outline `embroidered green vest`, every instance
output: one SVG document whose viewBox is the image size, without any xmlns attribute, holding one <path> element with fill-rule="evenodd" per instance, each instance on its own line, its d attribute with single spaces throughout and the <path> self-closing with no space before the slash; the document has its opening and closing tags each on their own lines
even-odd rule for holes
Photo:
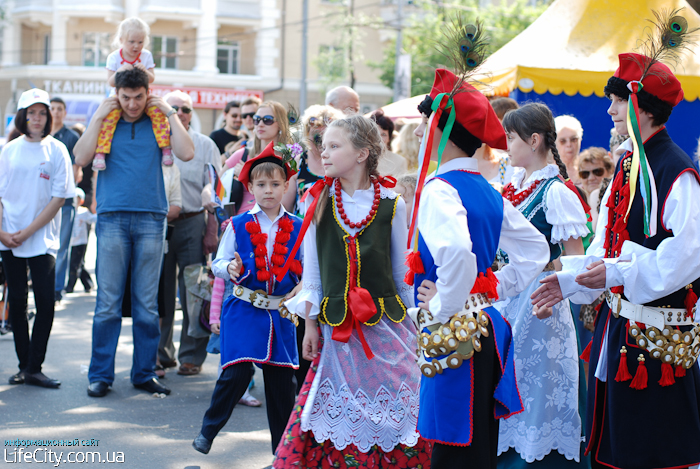
<svg viewBox="0 0 700 469">
<path fill-rule="evenodd" d="M 363 324 L 369 326 L 376 325 L 385 313 L 395 323 L 402 322 L 406 314 L 406 309 L 397 292 L 393 277 L 391 257 L 391 228 L 399 197 L 395 199 L 380 199 L 379 207 L 374 218 L 358 234 L 356 240 L 356 251 L 358 262 L 357 286 L 368 290 L 374 301 L 378 313 Z M 343 228 L 335 213 L 335 195 L 326 206 L 322 220 L 317 226 L 316 236 L 319 267 L 323 291 L 319 320 L 332 326 L 338 326 L 342 324 L 348 312 L 347 295 L 350 285 L 350 260 L 347 241 L 350 236 Z"/>
</svg>

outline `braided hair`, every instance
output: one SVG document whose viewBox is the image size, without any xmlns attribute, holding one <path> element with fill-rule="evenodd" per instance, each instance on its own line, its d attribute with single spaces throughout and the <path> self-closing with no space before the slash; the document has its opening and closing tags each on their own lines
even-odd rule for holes
<svg viewBox="0 0 700 469">
<path fill-rule="evenodd" d="M 568 179 L 568 175 L 565 164 L 562 161 L 556 147 L 556 140 L 557 134 L 554 119 L 550 110 L 546 105 L 539 103 L 529 103 L 519 108 L 508 111 L 505 115 L 503 121 L 503 125 L 506 132 L 515 132 L 524 141 L 528 141 L 534 133 L 541 134 L 544 143 L 543 147 L 545 151 L 548 150 L 552 153 L 554 160 L 558 167 L 561 175 L 564 179 Z"/>
</svg>

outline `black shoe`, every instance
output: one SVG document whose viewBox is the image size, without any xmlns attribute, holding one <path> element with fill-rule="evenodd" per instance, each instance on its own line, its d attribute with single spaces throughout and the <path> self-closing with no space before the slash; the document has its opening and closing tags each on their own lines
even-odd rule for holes
<svg viewBox="0 0 700 469">
<path fill-rule="evenodd" d="M 31 374 L 25 372 L 25 384 L 32 385 L 47 388 L 59 388 L 61 382 L 55 379 L 48 378 L 47 376 L 40 372 Z"/>
<path fill-rule="evenodd" d="M 4 324 L 6 325 L 0 326 L 0 335 L 4 335 L 9 333 L 12 332 L 12 328 L 10 324 L 8 323 Z"/>
<path fill-rule="evenodd" d="M 104 397 L 108 393 L 110 384 L 100 381 L 96 381 L 89 384 L 87 391 L 88 396 L 95 397 Z"/>
<path fill-rule="evenodd" d="M 17 385 L 24 384 L 25 382 L 25 374 L 22 370 L 9 378 L 9 384 L 12 385 Z"/>
<path fill-rule="evenodd" d="M 60 303 L 60 302 L 62 299 L 62 292 L 60 291 L 55 291 L 55 297 L 54 295 L 55 301 Z"/>
<path fill-rule="evenodd" d="M 144 390 L 150 393 L 155 393 L 168 395 L 172 392 L 170 389 L 162 385 L 155 377 L 145 382 L 138 384 L 134 384 L 134 387 L 140 389 Z"/>
<path fill-rule="evenodd" d="M 208 454 L 211 448 L 212 441 L 209 440 L 200 433 L 194 440 L 191 445 L 199 452 L 204 454 Z"/>
</svg>

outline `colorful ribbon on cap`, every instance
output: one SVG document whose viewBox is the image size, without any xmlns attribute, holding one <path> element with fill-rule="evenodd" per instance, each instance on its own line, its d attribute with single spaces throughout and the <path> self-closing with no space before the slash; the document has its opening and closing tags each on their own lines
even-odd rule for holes
<svg viewBox="0 0 700 469">
<path fill-rule="evenodd" d="M 633 154 L 629 180 L 630 194 L 628 206 L 624 218 L 626 223 L 631 209 L 638 180 L 640 184 L 640 191 L 644 206 L 644 235 L 650 237 L 656 235 L 656 217 L 654 204 L 652 192 L 656 190 L 652 187 L 653 175 L 646 156 L 639 126 L 638 92 L 642 90 L 643 84 L 639 81 L 630 81 L 627 86 L 631 92 L 629 96 L 627 114 L 627 130 L 633 145 Z"/>
</svg>

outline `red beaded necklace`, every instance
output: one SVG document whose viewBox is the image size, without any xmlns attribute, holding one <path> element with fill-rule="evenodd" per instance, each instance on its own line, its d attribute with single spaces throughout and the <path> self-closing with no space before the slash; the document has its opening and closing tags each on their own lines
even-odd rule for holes
<svg viewBox="0 0 700 469">
<path fill-rule="evenodd" d="M 518 206 L 526 199 L 532 194 L 537 187 L 543 180 L 541 179 L 536 181 L 532 184 L 526 189 L 516 195 L 516 190 L 512 183 L 508 183 L 504 188 L 502 193 L 503 197 L 510 201 L 514 207 Z"/>
<path fill-rule="evenodd" d="M 268 263 L 268 254 L 266 245 L 267 239 L 267 234 L 261 232 L 261 227 L 256 217 L 244 225 L 250 236 L 251 242 L 254 246 L 255 262 L 257 270 L 257 277 L 259 281 L 264 282 L 270 281 L 271 275 L 277 275 L 280 271 L 281 267 L 285 262 L 284 256 L 288 253 L 287 242 L 291 239 L 291 234 L 294 228 L 293 222 L 285 216 L 278 221 L 278 229 L 275 238 L 275 242 L 273 246 L 273 252 Z M 299 270 L 296 265 L 294 271 Z"/>
<path fill-rule="evenodd" d="M 361 228 L 369 223 L 376 213 L 379 206 L 380 196 L 380 182 L 372 176 L 371 181 L 374 187 L 374 201 L 369 213 L 362 221 L 355 223 L 350 221 L 347 216 L 344 209 L 342 199 L 341 186 L 339 180 L 335 179 L 335 195 L 338 211 L 345 225 L 349 226 L 351 228 Z"/>
</svg>

